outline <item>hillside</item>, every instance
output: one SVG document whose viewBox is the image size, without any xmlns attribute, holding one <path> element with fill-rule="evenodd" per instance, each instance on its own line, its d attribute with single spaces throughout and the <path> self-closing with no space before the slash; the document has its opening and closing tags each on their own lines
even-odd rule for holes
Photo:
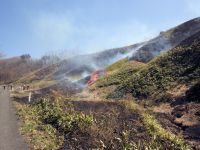
<svg viewBox="0 0 200 150">
<path fill-rule="evenodd" d="M 109 66 L 105 69 L 106 73 L 106 75 L 99 79 L 93 86 L 94 87 L 102 87 L 114 85 L 118 85 L 122 83 L 122 82 L 128 78 L 133 74 L 135 73 L 141 68 L 145 66 L 145 64 L 141 62 L 133 61 L 129 61 L 127 58 L 125 59 L 120 60 Z"/>
<path fill-rule="evenodd" d="M 18 81 L 22 83 L 31 82 L 38 79 L 62 81 L 64 80 L 68 82 L 78 82 L 82 85 L 86 84 L 85 80 L 91 75 L 91 73 L 97 70 L 102 70 L 111 64 L 117 61 L 122 59 L 127 58 L 141 62 L 147 62 L 157 56 L 161 53 L 170 49 L 178 45 L 179 43 L 200 30 L 200 19 L 196 18 L 171 29 L 165 32 L 161 32 L 161 34 L 157 37 L 148 41 L 124 47 L 111 49 L 96 53 L 92 54 L 82 55 L 75 56 L 59 62 L 55 64 L 42 67 L 35 71 L 30 73 L 28 72 Z"/>
<path fill-rule="evenodd" d="M 43 84 L 47 84 L 52 81 L 56 84 L 62 85 L 63 88 L 69 87 L 71 85 L 73 87 L 80 88 L 85 87 L 85 85 L 89 79 L 87 79 L 93 71 L 101 69 L 103 69 L 110 64 L 120 59 L 125 58 L 130 54 L 130 52 L 134 51 L 139 48 L 143 44 L 137 44 L 129 46 L 126 47 L 107 50 L 100 52 L 92 54 L 75 56 L 64 60 L 60 60 L 59 62 L 53 64 L 41 66 L 41 65 L 37 67 L 41 67 L 40 68 L 31 72 L 24 73 L 24 75 L 14 83 L 19 84 L 29 84 L 33 87 L 40 86 L 41 88 Z M 67 87 L 64 87 L 64 82 L 65 83 L 70 85 L 65 85 Z M 43 80 L 42 82 L 40 81 Z"/>
<path fill-rule="evenodd" d="M 138 68 L 136 65 L 123 72 L 126 67 L 127 62 L 125 63 L 113 74 L 108 75 L 101 78 L 92 86 L 90 88 L 91 92 L 100 94 L 102 98 L 115 99 L 115 100 L 130 99 L 133 101 L 135 100 L 146 108 L 150 110 L 162 126 L 172 131 L 177 131 L 181 133 L 186 140 L 191 142 L 196 148 L 193 149 L 199 149 L 200 147 L 199 137 L 200 125 L 200 118 L 199 114 L 200 106 L 199 102 L 199 97 L 200 67 L 200 31 L 187 39 L 183 41 L 177 46 L 169 51 L 155 58 L 148 63 Z M 134 73 L 134 67 L 137 68 Z"/>
<path fill-rule="evenodd" d="M 141 99 L 156 96 L 169 90 L 176 87 L 179 84 L 183 84 L 187 86 L 191 85 L 199 80 L 200 69 L 200 65 L 199 61 L 200 57 L 200 32 L 199 32 L 185 40 L 180 44 L 168 52 L 156 58 L 150 62 L 144 67 L 124 81 L 111 96 L 117 97 L 121 97 L 126 93 L 132 93 L 133 97 Z"/>
<path fill-rule="evenodd" d="M 5 83 L 9 83 L 13 82 L 17 80 L 23 76 L 34 71 L 38 69 L 42 66 L 41 62 L 33 60 L 32 59 L 30 56 L 31 55 L 21 55 L 23 56 L 16 57 L 5 59 L 1 59 L 0 62 L 0 71 L 1 69 L 0 76 L 0 82 L 1 84 Z"/>
<path fill-rule="evenodd" d="M 186 23 L 176 27 L 166 32 L 162 32 L 158 38 L 146 42 L 123 48 L 108 50 L 94 54 L 75 56 L 66 60 L 62 60 L 53 64 L 39 68 L 25 75 L 14 83 L 15 88 L 21 84 L 30 84 L 33 89 L 23 90 L 16 89 L 11 92 L 18 115 L 22 122 L 21 127 L 21 132 L 32 150 L 33 149 L 108 149 L 114 150 L 117 149 L 129 150 L 136 149 L 159 149 L 192 150 L 200 149 L 200 111 L 199 97 L 200 77 L 200 33 L 197 20 L 195 19 Z M 130 56 L 135 53 L 142 52 L 145 45 L 149 48 L 150 56 L 148 52 L 141 56 L 146 59 L 130 59 Z M 91 74 L 94 74 L 95 81 L 85 86 Z M 167 41 L 170 41 L 170 47 L 163 48 Z M 104 74 L 99 77 L 98 73 L 103 69 Z M 31 101 L 27 101 L 30 93 L 32 93 Z M 160 43 L 164 36 L 166 41 Z M 163 50 L 168 52 L 160 54 Z M 195 26 L 190 28 L 187 25 Z"/>
<path fill-rule="evenodd" d="M 196 18 L 182 24 L 163 32 L 160 32 L 160 35 L 157 37 L 150 40 L 146 42 L 146 44 L 139 49 L 138 49 L 136 53 L 133 53 L 131 59 L 147 62 L 149 61 L 156 56 L 157 56 L 161 53 L 166 51 L 176 46 L 182 41 L 186 39 L 196 33 L 200 31 L 200 18 Z"/>
</svg>

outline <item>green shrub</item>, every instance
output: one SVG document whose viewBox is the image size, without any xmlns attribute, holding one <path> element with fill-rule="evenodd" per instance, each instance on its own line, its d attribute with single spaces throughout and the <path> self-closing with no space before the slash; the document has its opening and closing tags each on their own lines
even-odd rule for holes
<svg viewBox="0 0 200 150">
<path fill-rule="evenodd" d="M 86 115 L 79 112 L 79 113 L 72 110 L 64 110 L 60 104 L 56 102 L 51 102 L 47 99 L 43 99 L 38 102 L 32 105 L 29 105 L 17 103 L 15 104 L 18 111 L 18 114 L 22 122 L 21 129 L 22 134 L 26 137 L 27 141 L 33 148 L 34 149 L 56 149 L 60 148 L 63 144 L 64 142 L 64 138 L 65 134 L 80 131 L 84 132 L 86 129 L 90 128 L 93 123 L 93 116 L 91 115 Z"/>
<path fill-rule="evenodd" d="M 109 86 L 114 85 L 118 85 L 122 83 L 128 78 L 143 67 L 145 66 L 145 64 L 140 62 L 132 61 L 128 61 L 125 63 L 123 63 L 121 67 L 120 67 L 116 70 L 110 73 L 109 73 L 98 80 L 97 80 L 93 86 L 96 88 L 106 87 Z"/>
<path fill-rule="evenodd" d="M 42 100 L 38 102 L 35 106 L 38 110 L 40 117 L 41 120 L 46 124 L 50 124 L 61 132 L 67 132 L 73 130 L 82 130 L 86 128 L 91 126 L 93 122 L 93 116 L 91 115 L 87 115 L 73 111 L 69 112 L 63 111 L 63 110 L 59 104 L 60 103 L 53 103 L 46 99 L 42 99 Z"/>
</svg>

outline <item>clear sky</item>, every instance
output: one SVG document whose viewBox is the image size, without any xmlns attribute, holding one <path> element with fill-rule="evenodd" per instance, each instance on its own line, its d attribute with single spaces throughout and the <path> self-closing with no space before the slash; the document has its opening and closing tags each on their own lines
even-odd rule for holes
<svg viewBox="0 0 200 150">
<path fill-rule="evenodd" d="M 157 35 L 161 31 L 165 30 L 178 24 L 193 18 L 200 16 L 200 0 L 0 0 L 0 51 L 2 51 L 9 57 L 29 53 L 34 57 L 38 57 L 49 51 L 65 51 L 65 55 L 70 55 L 70 53 L 89 53 L 106 49 L 128 45 L 145 40 Z"/>
</svg>

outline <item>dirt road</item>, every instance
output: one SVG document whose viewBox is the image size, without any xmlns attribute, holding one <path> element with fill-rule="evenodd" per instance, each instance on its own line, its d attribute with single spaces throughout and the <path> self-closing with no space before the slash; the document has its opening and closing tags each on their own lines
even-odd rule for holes
<svg viewBox="0 0 200 150">
<path fill-rule="evenodd" d="M 9 92 L 8 90 L 4 90 L 3 87 L 0 87 L 0 150 L 28 150 L 28 149 L 20 134 L 19 133 L 19 126 L 15 112 L 9 96 Z"/>
</svg>

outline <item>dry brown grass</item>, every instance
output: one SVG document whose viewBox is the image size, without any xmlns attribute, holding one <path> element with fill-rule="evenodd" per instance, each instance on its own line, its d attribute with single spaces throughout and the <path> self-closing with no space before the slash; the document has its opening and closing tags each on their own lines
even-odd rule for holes
<svg viewBox="0 0 200 150">
<path fill-rule="evenodd" d="M 171 107 L 169 103 L 163 103 L 158 106 L 153 107 L 152 110 L 153 112 L 158 113 L 165 113 L 170 114 L 171 113 L 173 108 Z"/>
<path fill-rule="evenodd" d="M 177 86 L 167 91 L 166 93 L 168 93 L 172 95 L 174 97 L 180 96 L 185 94 L 185 93 L 189 88 L 187 85 L 183 84 L 177 84 Z"/>
<path fill-rule="evenodd" d="M 149 134 L 154 137 L 160 139 L 167 140 L 175 144 L 174 146 L 176 146 L 173 148 L 177 148 L 183 150 L 188 150 L 192 149 L 190 145 L 186 144 L 181 135 L 176 135 L 170 131 L 167 130 L 163 128 L 161 124 L 157 121 L 155 117 L 152 115 L 151 114 L 148 109 L 145 109 L 132 100 L 133 101 L 127 100 L 129 101 L 122 101 L 121 104 L 125 106 L 126 109 L 130 109 L 135 112 L 137 112 L 139 113 L 141 117 L 141 121 L 142 121 Z"/>
</svg>

